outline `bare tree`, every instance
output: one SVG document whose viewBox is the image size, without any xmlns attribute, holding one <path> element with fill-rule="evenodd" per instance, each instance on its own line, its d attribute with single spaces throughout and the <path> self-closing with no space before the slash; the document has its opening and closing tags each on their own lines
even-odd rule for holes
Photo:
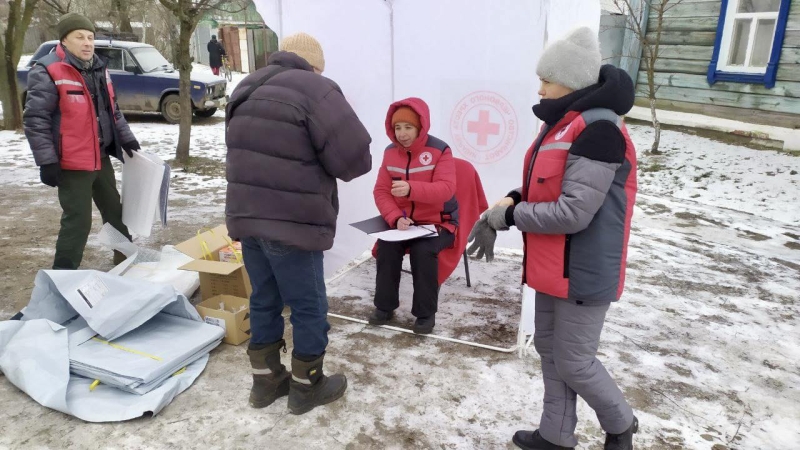
<svg viewBox="0 0 800 450">
<path fill-rule="evenodd" d="M 226 0 L 159 0 L 161 4 L 171 12 L 178 20 L 178 37 L 175 49 L 173 63 L 179 69 L 180 115 L 179 135 L 175 161 L 182 164 L 188 163 L 192 116 L 191 85 L 190 76 L 192 68 L 192 58 L 190 54 L 191 37 L 200 21 L 207 12 L 214 10 L 222 10 L 227 13 L 236 13 L 246 9 L 246 3 Z"/>
<path fill-rule="evenodd" d="M 657 117 L 656 102 L 659 86 L 655 81 L 656 63 L 660 55 L 662 35 L 665 15 L 673 8 L 681 4 L 684 0 L 614 0 L 614 5 L 626 14 L 626 29 L 633 33 L 634 38 L 637 42 L 635 47 L 638 53 L 640 47 L 641 62 L 646 72 L 647 82 L 647 93 L 651 111 L 651 119 L 654 130 L 654 140 L 650 152 L 654 154 L 662 154 L 658 149 L 660 144 L 661 125 Z M 626 54 L 622 55 L 639 59 L 639 55 Z M 647 30 L 649 26 L 655 26 L 655 30 Z M 622 49 L 626 50 L 630 53 L 630 49 Z"/>
<path fill-rule="evenodd" d="M 69 13 L 73 2 L 72 0 L 42 0 L 43 3 L 53 9 L 57 14 L 62 15 Z"/>
<path fill-rule="evenodd" d="M 31 22 L 38 0 L 10 0 L 7 6 L 8 10 L 5 25 L 5 30 L 2 30 L 2 23 L 0 23 L 0 71 L 0 100 L 2 104 L 5 129 L 22 129 L 22 106 L 17 81 L 17 66 L 21 56 L 25 33 Z"/>
<path fill-rule="evenodd" d="M 119 31 L 127 33 L 133 33 L 130 18 L 130 11 L 131 5 L 129 0 L 112 0 L 112 5 L 118 19 Z"/>
</svg>

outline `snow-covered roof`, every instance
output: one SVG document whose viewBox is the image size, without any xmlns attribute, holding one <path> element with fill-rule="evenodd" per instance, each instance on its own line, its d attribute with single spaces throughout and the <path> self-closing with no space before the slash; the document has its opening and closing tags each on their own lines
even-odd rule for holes
<svg viewBox="0 0 800 450">
<path fill-rule="evenodd" d="M 617 14 L 622 13 L 621 9 L 617 7 L 614 0 L 600 0 L 601 7 L 602 11 Z M 620 3 L 623 3 L 622 0 L 620 0 Z"/>
<path fill-rule="evenodd" d="M 97 27 L 104 28 L 113 28 L 114 26 L 113 22 L 107 21 L 98 21 L 94 23 Z M 132 28 L 143 28 L 143 26 L 142 22 L 130 22 Z M 147 28 L 152 26 L 152 24 L 148 22 L 144 24 Z"/>
</svg>

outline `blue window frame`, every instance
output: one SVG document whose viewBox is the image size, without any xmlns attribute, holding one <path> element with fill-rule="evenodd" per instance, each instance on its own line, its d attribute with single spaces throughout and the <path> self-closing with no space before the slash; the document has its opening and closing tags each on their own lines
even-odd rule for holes
<svg viewBox="0 0 800 450">
<path fill-rule="evenodd" d="M 708 82 L 713 85 L 716 81 L 738 82 L 764 85 L 768 88 L 774 87 L 787 24 L 791 0 L 722 0 L 714 49 L 707 76 Z"/>
</svg>

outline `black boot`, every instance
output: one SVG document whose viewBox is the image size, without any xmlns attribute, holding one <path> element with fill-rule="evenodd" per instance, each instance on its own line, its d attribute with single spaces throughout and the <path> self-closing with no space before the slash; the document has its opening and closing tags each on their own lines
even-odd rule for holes
<svg viewBox="0 0 800 450">
<path fill-rule="evenodd" d="M 412 331 L 416 334 L 429 334 L 432 332 L 435 325 L 435 314 L 425 318 L 417 318 L 413 326 Z"/>
<path fill-rule="evenodd" d="M 247 350 L 253 370 L 253 384 L 250 395 L 249 404 L 255 408 L 263 408 L 273 403 L 276 399 L 289 394 L 291 375 L 280 361 L 280 352 L 281 348 L 286 351 L 285 341 L 282 339 L 279 341 L 261 348 L 257 344 Z"/>
<path fill-rule="evenodd" d="M 634 416 L 632 425 L 625 432 L 618 434 L 614 434 L 606 433 L 606 440 L 604 446 L 604 450 L 634 450 L 633 441 L 633 434 L 638 433 L 638 419 Z"/>
<path fill-rule="evenodd" d="M 292 414 L 303 414 L 311 410 L 315 407 L 330 403 L 342 397 L 347 387 L 347 381 L 345 376 L 341 374 L 335 374 L 329 377 L 323 374 L 323 355 L 311 362 L 302 361 L 293 356 L 292 361 L 292 379 L 290 385 L 288 404 L 289 409 Z"/>
<path fill-rule="evenodd" d="M 388 323 L 392 319 L 393 315 L 393 311 L 384 311 L 376 308 L 370 316 L 367 322 L 372 325 L 384 325 Z"/>
<path fill-rule="evenodd" d="M 550 442 L 541 437 L 538 429 L 534 431 L 527 431 L 521 430 L 516 432 L 512 440 L 516 446 L 524 450 L 574 450 L 574 447 L 566 447 L 557 445 Z"/>
<path fill-rule="evenodd" d="M 127 258 L 124 254 L 116 250 L 114 250 L 113 255 L 113 263 L 115 267 L 126 260 Z"/>
</svg>

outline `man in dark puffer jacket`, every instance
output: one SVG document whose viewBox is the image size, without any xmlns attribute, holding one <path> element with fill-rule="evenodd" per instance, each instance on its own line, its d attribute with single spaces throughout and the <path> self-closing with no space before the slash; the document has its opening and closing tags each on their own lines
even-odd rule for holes
<svg viewBox="0 0 800 450">
<path fill-rule="evenodd" d="M 92 199 L 97 205 L 104 223 L 108 222 L 129 239 L 128 229 L 122 222 L 122 208 L 109 155 L 122 160 L 122 150 L 129 156 L 140 148 L 116 102 L 112 83 L 107 70 L 105 61 L 94 54 L 94 26 L 90 20 L 76 13 L 68 13 L 60 18 L 57 27 L 61 41 L 53 52 L 37 61 L 28 76 L 28 89 L 23 117 L 25 133 L 44 184 L 58 188 L 59 201 L 63 211 L 54 260 L 53 269 L 77 269 L 80 265 L 92 222 Z M 122 253 L 115 253 L 115 264 L 124 259 Z"/>
<path fill-rule="evenodd" d="M 226 143 L 228 147 L 226 221 L 230 236 L 242 242 L 243 257 L 253 289 L 250 301 L 252 334 L 248 350 L 254 379 L 249 402 L 254 407 L 265 407 L 284 395 L 289 395 L 289 410 L 295 414 L 302 414 L 317 406 L 332 402 L 343 395 L 347 385 L 344 375 L 324 376 L 323 359 L 328 340 L 327 301 L 323 270 L 323 251 L 332 248 L 338 211 L 337 180 L 349 181 L 371 171 L 370 136 L 334 82 L 320 75 L 325 64 L 320 44 L 311 36 L 301 33 L 283 39 L 280 51 L 271 55 L 267 66 L 244 79 L 232 94 L 227 117 Z M 284 304 L 290 306 L 294 340 L 291 375 L 280 362 L 280 349 L 285 348 L 283 310 Z"/>
</svg>

